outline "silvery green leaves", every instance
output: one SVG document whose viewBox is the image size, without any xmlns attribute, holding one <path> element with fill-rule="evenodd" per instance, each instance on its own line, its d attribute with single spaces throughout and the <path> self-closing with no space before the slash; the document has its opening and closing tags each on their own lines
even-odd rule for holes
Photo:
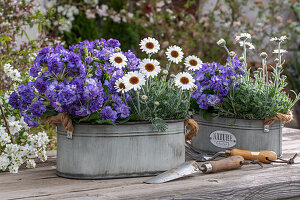
<svg viewBox="0 0 300 200">
<path fill-rule="evenodd" d="M 277 58 L 274 60 L 275 66 L 267 66 L 267 53 L 263 52 L 260 55 L 263 64 L 253 73 L 253 77 L 250 76 L 250 70 L 238 80 L 238 84 L 232 84 L 230 90 L 230 91 L 224 99 L 222 104 L 218 104 L 215 108 L 220 116 L 224 116 L 248 119 L 262 119 L 274 117 L 277 113 L 281 113 L 285 114 L 289 112 L 291 108 L 300 98 L 300 94 L 295 94 L 295 99 L 293 100 L 287 95 L 284 89 L 287 85 L 286 80 L 287 77 L 282 75 L 284 61 L 282 61 L 282 56 L 287 51 L 281 48 L 281 43 L 286 39 L 285 35 L 280 37 L 271 39 L 277 46 L 273 53 L 277 53 Z M 247 46 L 246 41 L 252 37 L 248 34 L 242 34 L 237 38 L 243 45 L 243 55 L 240 59 L 244 64 L 247 70 L 246 53 Z"/>
<path fill-rule="evenodd" d="M 194 79 L 189 73 L 185 72 L 170 76 L 169 80 L 167 78 L 171 64 L 182 62 L 183 54 L 182 49 L 176 45 L 168 47 L 166 54 L 169 62 L 164 69 L 161 69 L 159 61 L 151 58 L 152 54 L 157 53 L 160 46 L 157 40 L 153 38 L 145 38 L 140 42 L 141 50 L 148 54 L 148 58 L 143 60 L 140 63 L 136 72 L 129 74 L 129 73 L 124 76 L 124 82 L 125 88 L 128 88 L 128 92 L 133 100 L 128 102 L 131 108 L 130 120 L 137 121 L 150 121 L 152 124 L 154 129 L 161 131 L 166 131 L 167 126 L 164 120 L 168 120 L 183 119 L 189 117 L 190 96 L 189 91 L 194 85 Z M 194 57 L 190 57 L 190 62 L 196 67 L 200 67 L 201 60 Z"/>
</svg>

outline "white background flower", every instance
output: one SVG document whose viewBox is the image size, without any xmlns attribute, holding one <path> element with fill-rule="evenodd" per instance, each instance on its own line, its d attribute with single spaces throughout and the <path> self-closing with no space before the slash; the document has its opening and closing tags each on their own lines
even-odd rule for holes
<svg viewBox="0 0 300 200">
<path fill-rule="evenodd" d="M 158 74 L 161 70 L 161 69 L 159 65 L 160 64 L 157 60 L 153 59 L 144 59 L 139 65 L 140 72 L 146 75 L 146 77 L 151 77 L 149 76 L 154 77 L 158 75 Z"/>
<path fill-rule="evenodd" d="M 250 49 L 255 49 L 254 45 L 250 42 L 246 42 L 241 41 L 240 44 L 240 46 L 243 46 L 244 44 L 245 43 L 246 47 Z"/>
<path fill-rule="evenodd" d="M 175 45 L 173 46 L 168 47 L 166 54 L 169 61 L 173 62 L 177 64 L 182 61 L 184 53 L 183 53 L 181 48 L 178 46 Z"/>
<path fill-rule="evenodd" d="M 248 33 L 242 33 L 239 35 L 237 35 L 235 39 L 236 39 L 236 41 L 242 40 L 240 41 L 246 41 L 247 39 L 251 39 L 251 35 Z"/>
<path fill-rule="evenodd" d="M 115 88 L 117 91 L 118 92 L 122 92 L 123 93 L 128 91 L 128 89 L 125 84 L 124 81 L 124 79 L 123 78 L 119 78 L 115 83 Z"/>
<path fill-rule="evenodd" d="M 185 58 L 185 65 L 189 70 L 194 71 L 200 69 L 202 66 L 202 62 L 197 56 L 191 55 L 193 56 L 189 56 Z"/>
<path fill-rule="evenodd" d="M 148 37 L 149 38 L 143 38 L 145 39 L 141 40 L 140 44 L 139 44 L 142 51 L 148 53 L 146 54 L 150 54 L 157 53 L 159 51 L 160 47 L 160 45 L 156 39 Z"/>
<path fill-rule="evenodd" d="M 109 60 L 112 65 L 120 69 L 121 69 L 127 65 L 127 60 L 126 55 L 125 57 L 122 53 L 118 52 L 119 53 L 114 53 L 110 56 Z"/>
<path fill-rule="evenodd" d="M 175 78 L 175 85 L 180 88 L 184 90 L 188 90 L 192 88 L 194 85 L 195 80 L 193 78 L 189 73 L 185 72 L 181 72 L 177 74 Z"/>
<path fill-rule="evenodd" d="M 281 54 L 286 53 L 288 51 L 284 49 L 280 49 L 280 51 Z M 278 54 L 279 52 L 278 48 L 277 50 L 276 48 L 274 51 L 273 49 L 273 53 L 274 53 Z"/>
<path fill-rule="evenodd" d="M 137 90 L 141 88 L 145 83 L 145 79 L 144 75 L 136 71 L 134 72 L 130 72 L 124 76 L 124 81 L 125 85 L 129 90 L 132 89 Z"/>
</svg>

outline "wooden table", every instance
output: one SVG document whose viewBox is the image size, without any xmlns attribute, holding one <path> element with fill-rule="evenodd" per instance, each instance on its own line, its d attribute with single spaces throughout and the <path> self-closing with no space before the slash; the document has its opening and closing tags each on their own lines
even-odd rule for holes
<svg viewBox="0 0 300 200">
<path fill-rule="evenodd" d="M 143 181 L 150 177 L 119 179 L 103 180 L 77 180 L 61 178 L 55 175 L 55 152 L 49 152 L 49 159 L 43 166 L 39 166 L 35 169 L 27 169 L 21 170 L 18 174 L 0 173 L 0 199 L 80 199 L 78 200 L 87 199 L 87 200 L 94 199 L 256 199 L 279 199 L 283 198 L 290 199 L 300 199 L 300 164 L 289 165 L 281 164 L 264 165 L 262 169 L 258 165 L 250 166 L 243 166 L 242 169 L 229 171 L 213 174 L 197 174 L 174 181 L 162 184 L 143 184 Z M 284 128 L 283 147 L 284 158 L 289 158 L 295 153 L 300 152 L 300 130 Z M 300 155 L 295 161 L 300 163 Z"/>
</svg>

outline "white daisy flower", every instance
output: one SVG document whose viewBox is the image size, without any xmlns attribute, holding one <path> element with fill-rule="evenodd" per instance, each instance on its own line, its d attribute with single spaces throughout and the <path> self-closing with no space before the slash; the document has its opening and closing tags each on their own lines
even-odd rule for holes
<svg viewBox="0 0 300 200">
<path fill-rule="evenodd" d="M 272 41 L 279 41 L 279 38 L 275 37 L 273 37 L 269 40 Z"/>
<path fill-rule="evenodd" d="M 175 85 L 180 88 L 184 90 L 190 90 L 194 85 L 195 80 L 193 78 L 189 73 L 185 72 L 181 72 L 177 74 L 175 78 Z"/>
<path fill-rule="evenodd" d="M 117 91 L 118 92 L 124 93 L 130 90 L 125 86 L 124 79 L 123 78 L 119 78 L 115 83 L 115 88 Z"/>
<path fill-rule="evenodd" d="M 139 65 L 140 72 L 146 75 L 148 79 L 148 77 L 151 77 L 149 76 L 153 77 L 157 76 L 157 75 L 161 70 L 160 66 L 158 65 L 160 64 L 157 60 L 153 59 L 143 59 L 143 60 Z"/>
<path fill-rule="evenodd" d="M 245 42 L 246 47 L 250 49 L 255 49 L 254 45 L 250 42 L 246 42 L 243 41 L 239 42 L 241 47 L 242 46 L 243 46 Z"/>
<path fill-rule="evenodd" d="M 184 53 L 183 53 L 181 48 L 178 46 L 175 45 L 173 46 L 168 47 L 166 54 L 169 61 L 173 62 L 177 64 L 182 61 Z"/>
<path fill-rule="evenodd" d="M 127 60 L 126 55 L 125 57 L 122 53 L 118 52 L 119 53 L 114 53 L 110 56 L 109 60 L 112 65 L 120 69 L 121 69 L 127 65 Z"/>
<path fill-rule="evenodd" d="M 283 54 L 283 53 L 287 53 L 287 50 L 283 49 L 280 49 L 280 53 Z M 273 52 L 273 53 L 278 54 L 279 52 L 278 48 L 277 50 L 276 48 Z"/>
<path fill-rule="evenodd" d="M 128 90 L 132 89 L 137 90 L 141 88 L 145 83 L 145 79 L 144 75 L 136 71 L 134 72 L 130 72 L 123 77 L 124 83 L 126 88 L 127 86 Z"/>
<path fill-rule="evenodd" d="M 242 33 L 239 35 L 237 35 L 235 39 L 236 39 L 236 41 L 242 40 L 240 41 L 246 41 L 247 39 L 251 39 L 251 35 L 248 33 Z"/>
<path fill-rule="evenodd" d="M 157 53 L 159 51 L 160 47 L 160 45 L 156 39 L 148 37 L 149 38 L 143 38 L 145 39 L 141 40 L 140 44 L 139 44 L 142 51 L 148 53 L 146 54 L 150 54 Z"/>
<path fill-rule="evenodd" d="M 200 69 L 202 66 L 202 62 L 197 56 L 191 55 L 193 56 L 189 56 L 185 58 L 185 64 L 184 62 L 185 66 L 190 70 L 193 71 Z"/>
<path fill-rule="evenodd" d="M 287 36 L 281 36 L 280 38 L 274 37 L 270 39 L 270 41 L 281 42 L 285 41 L 287 38 Z"/>
</svg>

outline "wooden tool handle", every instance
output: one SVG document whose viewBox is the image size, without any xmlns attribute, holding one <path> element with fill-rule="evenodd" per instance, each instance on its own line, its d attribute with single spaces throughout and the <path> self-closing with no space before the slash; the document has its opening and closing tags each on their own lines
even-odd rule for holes
<svg viewBox="0 0 300 200">
<path fill-rule="evenodd" d="M 207 173 L 213 172 L 212 173 L 220 171 L 234 169 L 238 168 L 242 166 L 242 161 L 243 163 L 244 159 L 242 156 L 232 156 L 221 160 L 215 161 L 211 161 L 202 165 L 201 164 L 201 169 L 202 168 L 206 169 L 202 172 Z"/>
<path fill-rule="evenodd" d="M 245 160 L 257 160 L 264 163 L 272 163 L 265 158 L 267 158 L 271 160 L 275 160 L 277 159 L 277 155 L 276 153 L 272 151 L 268 151 L 264 150 L 260 151 L 242 150 L 238 149 L 234 149 L 230 150 L 230 155 L 233 156 L 239 155 L 243 157 L 244 157 Z"/>
</svg>

